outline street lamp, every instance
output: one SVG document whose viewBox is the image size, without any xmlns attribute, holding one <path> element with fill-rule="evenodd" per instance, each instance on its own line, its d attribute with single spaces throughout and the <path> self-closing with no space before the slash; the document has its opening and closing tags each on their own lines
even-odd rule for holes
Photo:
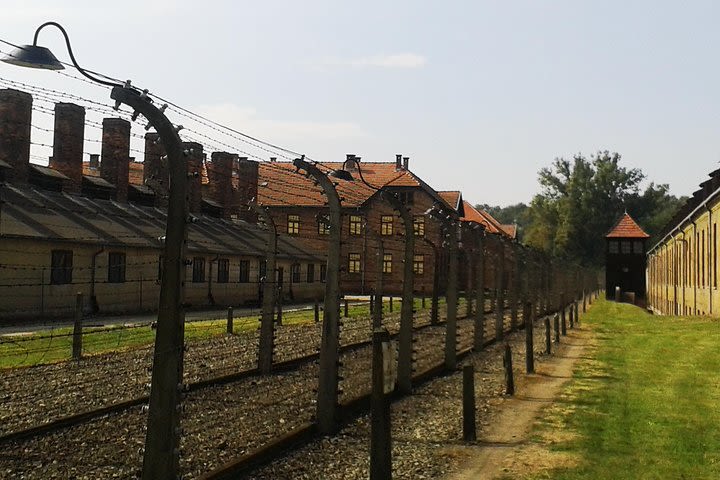
<svg viewBox="0 0 720 480">
<path fill-rule="evenodd" d="M 182 391 L 184 330 L 183 287 L 185 262 L 187 208 L 186 201 L 187 179 L 187 163 L 178 131 L 160 109 L 154 106 L 146 91 L 141 91 L 131 86 L 129 81 L 124 84 L 108 81 L 98 78 L 78 65 L 73 53 L 67 33 L 63 27 L 55 22 L 47 22 L 37 28 L 32 45 L 21 46 L 2 58 L 3 62 L 24 67 L 57 70 L 65 68 L 48 49 L 37 45 L 38 34 L 45 26 L 54 26 L 62 32 L 73 65 L 82 75 L 96 83 L 112 88 L 110 97 L 115 101 L 116 110 L 122 102 L 134 110 L 133 119 L 141 113 L 156 130 L 166 150 L 169 168 L 170 189 L 164 249 L 164 273 L 162 277 L 154 355 L 152 378 L 142 476 L 143 480 L 177 478 L 179 469 L 180 414 L 179 405 Z"/>
</svg>

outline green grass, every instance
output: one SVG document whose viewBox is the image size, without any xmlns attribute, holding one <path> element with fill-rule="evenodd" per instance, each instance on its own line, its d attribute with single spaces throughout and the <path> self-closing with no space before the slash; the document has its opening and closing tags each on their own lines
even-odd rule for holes
<svg viewBox="0 0 720 480">
<path fill-rule="evenodd" d="M 31 335 L 0 337 L 0 369 L 23 367 L 54 363 L 70 360 L 72 352 L 72 326 L 36 332 Z M 83 356 L 96 355 L 110 352 L 127 350 L 151 345 L 155 338 L 155 331 L 148 326 L 127 327 L 85 328 L 83 332 Z M 224 335 L 226 331 L 226 319 L 188 322 L 185 327 L 185 337 L 187 341 L 201 340 Z M 283 325 L 298 325 L 314 323 L 314 310 L 283 312 Z M 234 318 L 233 333 L 238 334 L 252 332 L 258 328 L 260 312 L 250 316 Z M 368 304 L 356 305 L 350 304 L 348 311 L 350 320 L 369 318 Z M 394 313 L 399 314 L 401 302 L 397 298 L 394 302 Z M 416 299 L 415 305 L 418 312 L 421 307 L 421 301 Z M 388 301 L 385 301 L 385 314 L 389 314 Z M 430 309 L 430 303 L 428 299 L 426 307 Z"/>
<path fill-rule="evenodd" d="M 562 433 L 550 449 L 574 459 L 569 465 L 531 478 L 574 479 L 720 479 L 720 322 L 708 318 L 652 316 L 639 308 L 600 300 L 583 319 L 595 333 L 598 346 L 593 360 L 581 360 L 575 377 L 562 396 L 568 402 L 549 409 L 537 435 L 543 439 L 553 429 Z"/>
</svg>

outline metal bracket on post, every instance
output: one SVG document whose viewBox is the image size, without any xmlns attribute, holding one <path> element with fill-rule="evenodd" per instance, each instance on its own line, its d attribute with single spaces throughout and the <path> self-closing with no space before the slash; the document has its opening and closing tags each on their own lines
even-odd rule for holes
<svg viewBox="0 0 720 480">
<path fill-rule="evenodd" d="M 398 387 L 401 392 L 407 394 L 412 392 L 412 351 L 414 296 L 414 272 L 413 268 L 415 236 L 413 219 L 406 205 L 395 195 L 387 192 L 383 192 L 383 197 L 400 216 L 404 227 L 404 252 L 403 275 L 403 284 L 399 338 L 398 367 Z"/>
<path fill-rule="evenodd" d="M 258 360 L 258 370 L 265 375 L 271 372 L 273 360 L 274 342 L 274 328 L 273 313 L 276 291 L 276 274 L 277 234 L 276 226 L 268 210 L 252 202 L 251 206 L 257 214 L 259 218 L 267 226 L 267 233 L 265 279 L 263 286 L 263 298 L 261 318 Z"/>
<path fill-rule="evenodd" d="M 144 116 L 157 131 L 167 154 L 170 185 L 164 253 L 164 268 L 161 284 L 148 416 L 142 475 L 142 480 L 176 478 L 179 472 L 180 414 L 181 385 L 183 380 L 184 329 L 183 290 L 185 272 L 186 224 L 188 216 L 187 198 L 187 165 L 178 131 L 161 110 L 154 106 L 147 95 L 130 87 L 114 86 L 111 92 L 111 98 L 130 107 Z"/>
<path fill-rule="evenodd" d="M 476 270 L 476 306 L 474 328 L 474 348 L 476 352 L 483 348 L 484 340 L 485 318 L 485 273 L 484 228 L 475 228 Z"/>
<path fill-rule="evenodd" d="M 373 329 L 372 348 L 373 353 L 372 362 L 371 420 L 370 463 L 370 480 L 386 480 L 392 478 L 391 432 L 390 401 L 387 395 L 393 391 L 397 372 L 394 349 L 388 331 L 383 328 Z"/>
<path fill-rule="evenodd" d="M 447 222 L 448 252 L 449 259 L 448 266 L 447 291 L 446 296 L 447 310 L 445 344 L 445 367 L 448 369 L 455 369 L 457 364 L 457 313 L 458 295 L 457 291 L 458 277 L 458 250 L 457 239 L 458 227 L 453 218 Z"/>
<path fill-rule="evenodd" d="M 426 237 L 422 236 L 423 241 L 431 247 L 433 251 L 433 281 L 431 301 L 430 323 L 435 324 L 439 323 L 439 306 L 440 271 L 439 250 L 437 245 Z"/>
<path fill-rule="evenodd" d="M 495 281 L 496 285 L 495 294 L 495 337 L 497 341 L 501 341 L 504 333 L 504 297 L 503 293 L 504 281 L 504 262 L 505 258 L 504 253 L 504 245 L 500 239 L 496 240 L 499 250 L 496 256 L 496 277 Z"/>
<path fill-rule="evenodd" d="M 320 351 L 316 418 L 319 431 L 325 434 L 332 433 L 337 427 L 338 399 L 339 323 L 339 274 L 341 238 L 340 234 L 341 224 L 341 206 L 340 199 L 333 183 L 316 165 L 299 158 L 292 162 L 298 170 L 303 170 L 317 181 L 327 199 L 329 210 L 329 236 L 324 304 L 324 313 Z"/>
</svg>

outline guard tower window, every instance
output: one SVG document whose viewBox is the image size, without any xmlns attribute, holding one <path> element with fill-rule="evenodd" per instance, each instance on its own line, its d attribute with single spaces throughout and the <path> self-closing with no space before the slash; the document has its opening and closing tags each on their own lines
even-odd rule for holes
<svg viewBox="0 0 720 480">
<path fill-rule="evenodd" d="M 620 253 L 619 252 L 619 248 L 618 241 L 612 240 L 609 242 L 608 248 L 609 246 L 609 253 L 614 254 Z"/>
</svg>

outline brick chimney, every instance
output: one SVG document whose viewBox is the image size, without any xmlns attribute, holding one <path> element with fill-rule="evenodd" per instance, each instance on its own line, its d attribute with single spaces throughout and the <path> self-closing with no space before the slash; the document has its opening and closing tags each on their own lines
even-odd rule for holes
<svg viewBox="0 0 720 480">
<path fill-rule="evenodd" d="M 396 163 L 395 167 L 397 171 L 401 170 L 402 168 L 402 154 L 396 154 Z"/>
<path fill-rule="evenodd" d="M 409 157 L 403 157 L 403 169 L 407 171 L 409 168 Z"/>
<path fill-rule="evenodd" d="M 354 154 L 346 154 L 346 160 L 344 163 L 344 169 L 348 171 L 354 172 L 358 170 L 358 165 L 357 165 L 360 159 L 359 157 L 358 157 Z"/>
<path fill-rule="evenodd" d="M 202 178 L 203 148 L 201 144 L 194 142 L 183 142 L 183 149 L 189 151 L 189 155 L 186 157 L 187 163 L 188 180 L 187 189 L 188 208 L 190 213 L 196 214 L 200 214 L 201 210 L 202 196 L 201 190 L 202 182 Z"/>
<path fill-rule="evenodd" d="M 0 89 L 0 159 L 13 167 L 5 174 L 8 181 L 18 183 L 26 183 L 28 179 L 30 148 L 32 109 L 32 95 L 14 89 Z"/>
<path fill-rule="evenodd" d="M 159 134 L 155 132 L 150 132 L 145 135 L 144 157 L 143 166 L 143 180 L 145 185 L 153 189 L 156 193 L 156 198 L 160 200 L 168 197 L 169 193 L 169 175 L 166 161 L 162 160 L 166 153 L 165 149 L 159 138 Z M 162 200 L 158 205 L 162 205 Z"/>
<path fill-rule="evenodd" d="M 103 124 L 101 158 L 100 171 L 101 177 L 112 184 L 116 187 L 116 200 L 120 202 L 127 202 L 127 197 L 129 177 L 129 156 L 130 134 L 130 122 L 119 118 L 104 118 L 102 124 Z"/>
<path fill-rule="evenodd" d="M 50 167 L 66 175 L 70 179 L 63 189 L 74 194 L 80 193 L 82 188 L 85 111 L 84 107 L 70 103 L 55 103 L 53 154 L 49 163 Z"/>
<path fill-rule="evenodd" d="M 237 155 L 225 152 L 213 152 L 211 155 L 211 161 L 206 164 L 207 171 L 209 199 L 217 203 L 223 207 L 223 218 L 229 219 L 232 211 L 238 209 L 233 204 L 233 196 L 232 181 L 233 165 L 237 159 Z"/>
<path fill-rule="evenodd" d="M 258 179 L 259 175 L 258 171 L 259 163 L 244 157 L 239 157 L 237 165 L 237 188 L 235 194 L 235 204 L 239 206 L 236 210 L 240 219 L 252 223 L 257 223 L 257 215 L 253 209 L 246 208 L 251 200 L 257 200 L 258 194 Z"/>
<path fill-rule="evenodd" d="M 100 155 L 98 154 L 89 154 L 89 168 L 92 170 L 97 170 L 99 169 L 100 161 Z"/>
</svg>

